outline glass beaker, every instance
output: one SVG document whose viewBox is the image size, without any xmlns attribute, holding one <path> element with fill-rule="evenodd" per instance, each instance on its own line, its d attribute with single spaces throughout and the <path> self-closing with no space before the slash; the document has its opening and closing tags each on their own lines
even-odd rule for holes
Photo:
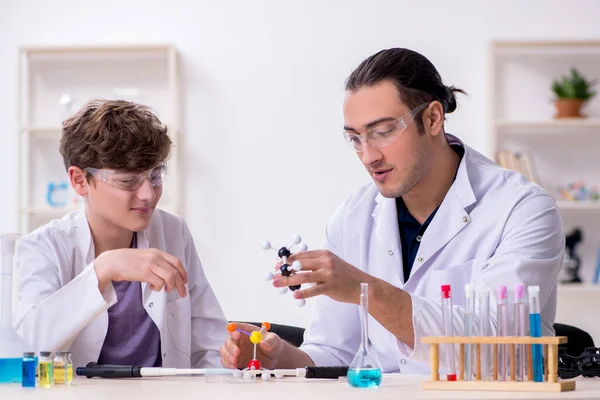
<svg viewBox="0 0 600 400">
<path fill-rule="evenodd" d="M 30 351 L 30 348 L 16 332 L 12 325 L 12 304 L 13 296 L 12 291 L 14 254 L 17 240 L 19 236 L 16 234 L 0 234 L 2 263 L 0 267 L 1 273 L 0 279 L 2 283 L 0 294 L 1 295 L 0 322 L 0 383 L 22 383 L 22 361 L 24 352 Z"/>
<path fill-rule="evenodd" d="M 381 382 L 382 376 L 380 363 L 376 353 L 369 348 L 368 325 L 368 283 L 361 283 L 360 307 L 361 335 L 361 339 L 360 346 L 348 370 L 347 376 L 349 384 L 354 387 L 358 387 L 362 388 L 369 387 L 378 387 Z"/>
</svg>

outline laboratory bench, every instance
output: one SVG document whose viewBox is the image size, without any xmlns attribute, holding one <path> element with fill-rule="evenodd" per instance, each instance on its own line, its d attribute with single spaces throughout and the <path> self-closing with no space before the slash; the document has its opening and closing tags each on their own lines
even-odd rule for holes
<svg viewBox="0 0 600 400">
<path fill-rule="evenodd" d="M 430 378 L 424 375 L 394 374 L 384 374 L 381 387 L 362 389 L 350 387 L 345 379 L 337 380 L 322 380 L 290 377 L 263 381 L 259 378 L 254 381 L 222 376 L 212 377 L 156 377 L 117 379 L 110 379 L 76 377 L 71 387 L 31 388 L 23 388 L 18 384 L 0 384 L 0 399 L 5 400 L 36 399 L 60 400 L 129 399 L 160 400 L 193 399 L 214 399 L 263 400 L 267 399 L 296 400 L 342 399 L 346 400 L 385 399 L 506 399 L 514 400 L 529 399 L 600 399 L 600 378 L 576 378 L 576 390 L 562 393 L 523 392 L 439 391 L 421 389 L 421 381 Z"/>
</svg>

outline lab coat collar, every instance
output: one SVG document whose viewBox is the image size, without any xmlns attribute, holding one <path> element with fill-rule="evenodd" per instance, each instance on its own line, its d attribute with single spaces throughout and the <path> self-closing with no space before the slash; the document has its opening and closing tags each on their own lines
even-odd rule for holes
<svg viewBox="0 0 600 400">
<path fill-rule="evenodd" d="M 95 258 L 95 248 L 86 214 L 85 206 L 75 214 L 74 219 L 77 229 L 77 240 L 79 249 L 85 254 L 86 262 L 89 265 Z M 137 232 L 137 248 L 144 249 L 149 248 L 149 243 L 147 231 L 150 227 L 143 231 Z"/>
<path fill-rule="evenodd" d="M 459 145 L 466 149 L 459 165 L 455 180 L 450 188 L 425 234 L 414 264 L 411 270 L 411 277 L 426 261 L 449 241 L 465 226 L 471 221 L 468 212 L 469 207 L 477 201 L 469 177 L 469 166 L 471 162 L 471 149 L 465 145 L 454 135 L 445 134 L 450 145 Z M 376 197 L 376 205 L 372 214 L 376 224 L 376 235 L 379 241 L 390 250 L 395 251 L 397 255 L 401 254 L 401 249 L 396 202 L 394 198 L 387 198 L 378 193 Z M 436 235 L 434 239 L 428 239 L 429 235 Z M 398 256 L 398 262 L 402 265 L 402 258 Z M 402 271 L 402 266 L 398 271 Z"/>
</svg>

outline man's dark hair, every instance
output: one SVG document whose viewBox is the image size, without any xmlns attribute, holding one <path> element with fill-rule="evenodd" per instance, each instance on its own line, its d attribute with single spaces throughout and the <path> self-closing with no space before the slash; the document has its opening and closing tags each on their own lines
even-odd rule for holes
<svg viewBox="0 0 600 400">
<path fill-rule="evenodd" d="M 457 107 L 455 92 L 466 94 L 463 90 L 450 86 L 445 86 L 442 82 L 441 76 L 433 64 L 424 56 L 412 50 L 404 48 L 392 48 L 380 51 L 364 60 L 350 75 L 346 81 L 346 90 L 352 92 L 366 86 L 372 86 L 384 81 L 388 80 L 394 84 L 398 91 L 401 101 L 411 109 L 415 108 L 424 103 L 436 100 L 441 103 L 445 114 L 452 113 Z M 422 118 L 415 118 L 419 132 L 423 131 Z"/>
</svg>

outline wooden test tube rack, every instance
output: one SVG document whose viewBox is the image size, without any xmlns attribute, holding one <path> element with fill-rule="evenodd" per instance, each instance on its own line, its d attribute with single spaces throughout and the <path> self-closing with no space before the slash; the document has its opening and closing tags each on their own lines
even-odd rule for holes
<svg viewBox="0 0 600 400">
<path fill-rule="evenodd" d="M 509 336 L 500 337 L 492 336 L 481 336 L 465 337 L 461 336 L 441 337 L 422 337 L 421 342 L 430 346 L 431 380 L 422 382 L 422 388 L 428 390 L 458 390 L 499 391 L 559 392 L 575 390 L 575 381 L 558 381 L 558 345 L 567 343 L 567 337 L 563 336 L 555 337 L 538 337 L 540 338 Z M 440 345 L 458 344 L 459 368 L 456 381 L 440 380 L 439 369 L 440 365 L 439 354 Z M 544 382 L 533 382 L 532 353 L 532 344 L 543 344 L 544 364 Z M 526 349 L 527 369 L 522 381 L 515 381 L 515 347 L 519 344 L 524 344 Z M 498 345 L 508 345 L 509 360 L 507 381 L 498 381 Z M 481 380 L 481 345 L 492 345 L 493 355 L 489 361 L 491 365 L 489 380 Z M 464 381 L 465 365 L 465 344 L 475 344 L 474 358 L 475 364 L 473 369 L 475 376 L 469 381 Z"/>
</svg>

